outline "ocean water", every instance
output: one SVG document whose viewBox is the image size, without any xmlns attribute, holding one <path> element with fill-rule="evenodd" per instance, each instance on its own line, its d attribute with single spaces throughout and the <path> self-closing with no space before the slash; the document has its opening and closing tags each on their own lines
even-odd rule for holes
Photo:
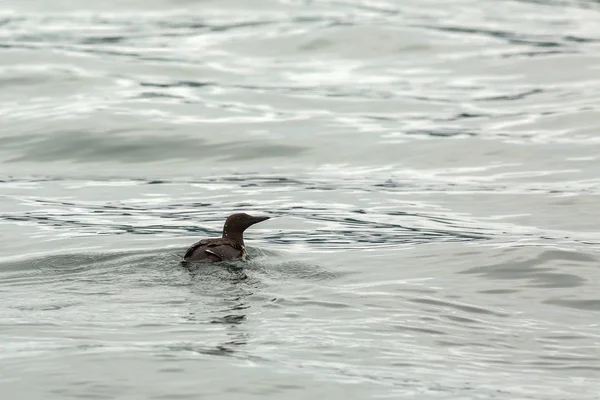
<svg viewBox="0 0 600 400">
<path fill-rule="evenodd" d="M 0 388 L 2 399 L 396 399 L 600 399 L 600 30 L 600 2 L 591 0 L 406 0 L 303 0 L 138 1 L 6 0 L 0 3 Z M 246 231 L 249 260 L 208 266 L 185 266 L 179 261 L 188 246 L 202 237 L 219 235 L 225 218 L 237 210 L 273 218 Z"/>
</svg>

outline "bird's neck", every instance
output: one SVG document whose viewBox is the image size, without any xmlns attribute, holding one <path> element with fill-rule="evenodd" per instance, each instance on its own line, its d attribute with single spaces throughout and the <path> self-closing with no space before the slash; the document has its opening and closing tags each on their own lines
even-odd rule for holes
<svg viewBox="0 0 600 400">
<path fill-rule="evenodd" d="M 224 229 L 222 237 L 233 241 L 242 245 L 243 246 L 244 245 L 243 234 L 244 233 L 232 232 L 225 230 Z"/>
</svg>

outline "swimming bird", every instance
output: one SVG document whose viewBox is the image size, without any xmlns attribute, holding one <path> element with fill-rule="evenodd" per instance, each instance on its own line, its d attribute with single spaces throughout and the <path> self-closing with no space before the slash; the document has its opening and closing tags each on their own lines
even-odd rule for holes
<svg viewBox="0 0 600 400">
<path fill-rule="evenodd" d="M 184 262 L 218 262 L 226 260 L 245 259 L 246 253 L 243 237 L 243 233 L 248 227 L 271 218 L 266 216 L 252 216 L 245 213 L 236 213 L 229 216 L 224 223 L 222 237 L 203 239 L 189 247 L 184 256 Z"/>
</svg>

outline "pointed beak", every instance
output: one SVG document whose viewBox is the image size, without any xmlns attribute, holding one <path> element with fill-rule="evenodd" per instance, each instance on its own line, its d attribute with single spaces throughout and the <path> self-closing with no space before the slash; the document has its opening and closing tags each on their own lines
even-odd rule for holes
<svg viewBox="0 0 600 400">
<path fill-rule="evenodd" d="M 270 217 L 266 216 L 259 216 L 255 217 L 252 217 L 251 221 L 251 225 L 264 221 L 270 219 Z"/>
</svg>

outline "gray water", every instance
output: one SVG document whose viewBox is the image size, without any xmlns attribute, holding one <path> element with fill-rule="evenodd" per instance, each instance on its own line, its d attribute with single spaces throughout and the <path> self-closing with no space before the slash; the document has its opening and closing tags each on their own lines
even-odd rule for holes
<svg viewBox="0 0 600 400">
<path fill-rule="evenodd" d="M 589 0 L 404 0 L 298 1 L 294 0 L 146 1 L 4 0 L 0 5 L 0 389 L 1 399 L 373 399 L 600 399 L 600 160 L 600 2 Z M 275 217 L 246 231 L 249 261 L 199 267 L 185 267 L 179 262 L 188 245 L 203 237 L 219 235 L 225 217 L 236 210 Z"/>
</svg>

